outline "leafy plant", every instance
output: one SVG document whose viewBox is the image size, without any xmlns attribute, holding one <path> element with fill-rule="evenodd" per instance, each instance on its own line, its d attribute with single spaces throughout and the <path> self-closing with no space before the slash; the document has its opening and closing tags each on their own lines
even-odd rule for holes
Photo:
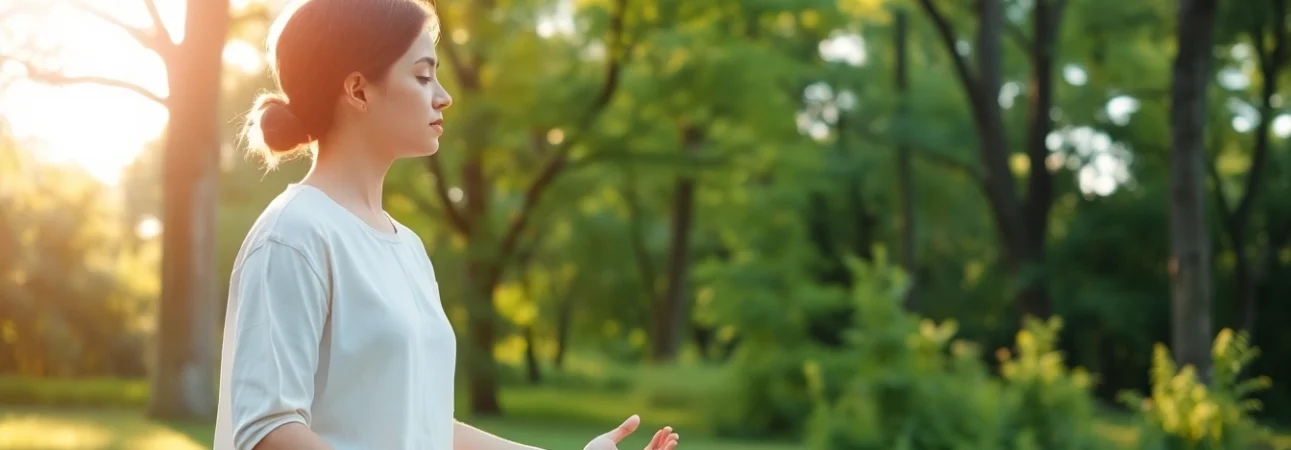
<svg viewBox="0 0 1291 450">
<path fill-rule="evenodd" d="M 1271 381 L 1266 377 L 1242 378 L 1241 374 L 1258 356 L 1259 350 L 1251 345 L 1247 333 L 1224 329 L 1217 335 L 1212 349 L 1213 365 L 1209 384 L 1199 379 L 1193 366 L 1177 367 L 1168 349 L 1162 343 L 1155 346 L 1151 373 L 1151 395 L 1147 399 L 1134 392 L 1123 392 L 1120 397 L 1123 402 L 1136 411 L 1140 429 L 1140 448 L 1148 450 L 1211 450 L 1246 449 L 1266 440 L 1270 435 L 1270 431 L 1255 422 L 1250 414 L 1261 409 L 1260 401 L 1249 397 L 1253 393 L 1270 387 Z"/>
<path fill-rule="evenodd" d="M 1014 351 L 1000 350 L 1002 377 L 995 378 L 982 362 L 977 345 L 956 338 L 957 326 L 953 321 L 938 323 L 903 310 L 904 275 L 880 258 L 873 264 L 852 263 L 857 283 L 852 295 L 856 310 L 843 352 L 850 364 L 843 382 L 834 387 L 830 376 L 822 376 L 819 363 L 808 363 L 806 370 L 816 405 L 808 438 L 813 449 L 1093 449 L 1107 446 L 1094 431 L 1094 408 L 1090 390 L 1092 378 L 1081 369 L 1068 369 L 1056 347 L 1061 321 L 1055 318 L 1045 322 L 1031 319 L 1017 337 Z"/>
</svg>

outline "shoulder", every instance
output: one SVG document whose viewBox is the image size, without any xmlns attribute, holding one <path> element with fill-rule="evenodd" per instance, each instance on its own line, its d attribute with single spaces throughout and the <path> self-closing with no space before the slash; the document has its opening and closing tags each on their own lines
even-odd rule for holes
<svg viewBox="0 0 1291 450">
<path fill-rule="evenodd" d="M 270 244 L 277 244 L 291 248 L 309 259 L 318 261 L 325 257 L 336 239 L 338 222 L 329 204 L 325 203 L 326 198 L 320 198 L 322 194 L 298 185 L 292 185 L 279 194 L 265 209 L 253 224 L 242 245 L 240 253 L 244 255 L 250 254 Z"/>
</svg>

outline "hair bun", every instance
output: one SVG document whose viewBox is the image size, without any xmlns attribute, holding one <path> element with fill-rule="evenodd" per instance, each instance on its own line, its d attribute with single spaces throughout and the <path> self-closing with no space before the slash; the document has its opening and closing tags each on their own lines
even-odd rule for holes
<svg viewBox="0 0 1291 450">
<path fill-rule="evenodd" d="M 264 145 L 274 152 L 290 152 L 313 140 L 302 121 L 292 110 L 285 98 L 279 95 L 271 94 L 266 94 L 259 99 L 254 110 L 259 112 L 259 126 Z"/>
</svg>

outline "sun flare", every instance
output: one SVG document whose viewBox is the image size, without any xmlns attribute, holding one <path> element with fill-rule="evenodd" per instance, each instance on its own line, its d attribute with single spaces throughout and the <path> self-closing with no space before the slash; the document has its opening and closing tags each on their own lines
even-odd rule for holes
<svg viewBox="0 0 1291 450">
<path fill-rule="evenodd" d="M 19 62 L 0 63 L 0 114 L 8 124 L 13 137 L 29 147 L 42 162 L 77 164 L 105 184 L 116 185 L 124 169 L 148 146 L 157 141 L 165 129 L 168 115 L 164 106 L 130 90 L 93 84 L 52 85 L 25 79 L 25 69 Z M 18 36 L 0 36 L 0 53 L 17 47 L 19 55 L 32 47 L 58 49 L 38 55 L 41 67 L 56 67 L 60 74 L 108 78 L 136 85 L 160 96 L 167 95 L 166 74 L 162 60 L 119 27 L 76 8 L 70 0 L 48 0 L 49 9 L 10 20 L 4 26 Z M 128 25 L 147 29 L 151 23 L 144 0 L 95 0 L 87 3 Z M 255 45 L 232 40 L 224 52 L 227 67 L 252 74 L 263 69 L 263 58 Z M 156 0 L 157 9 L 172 39 L 183 39 L 184 0 Z M 236 10 L 247 6 L 250 0 L 233 0 L 230 6 Z M 23 0 L 0 0 L 1 4 Z"/>
</svg>

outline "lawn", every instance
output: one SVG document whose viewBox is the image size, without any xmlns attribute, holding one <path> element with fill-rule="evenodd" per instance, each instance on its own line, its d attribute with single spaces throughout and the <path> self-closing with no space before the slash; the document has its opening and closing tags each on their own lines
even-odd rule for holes
<svg viewBox="0 0 1291 450">
<path fill-rule="evenodd" d="M 138 409 L 9 407 L 0 409 L 0 448 L 11 450 L 117 450 L 197 450 L 210 448 L 212 429 L 206 425 L 163 424 L 147 420 Z M 580 449 L 591 437 L 608 430 L 601 427 L 545 424 L 516 420 L 492 420 L 475 423 L 478 427 L 519 442 L 548 449 Z M 682 439 L 687 450 L 798 450 L 800 446 L 788 444 L 770 444 L 720 440 L 703 436 L 685 435 Z M 620 447 L 627 449 L 642 448 L 651 434 L 643 428 Z"/>
<path fill-rule="evenodd" d="M 211 448 L 212 428 L 210 424 L 183 424 L 155 422 L 145 418 L 142 412 L 147 396 L 146 382 L 139 380 L 36 380 L 0 377 L 0 449 L 27 450 L 113 449 L 148 450 L 194 450 Z M 695 381 L 695 377 L 659 377 L 650 388 L 611 391 L 581 387 L 508 387 L 501 395 L 508 418 L 467 422 L 483 429 L 513 440 L 551 450 L 562 449 L 578 450 L 591 438 L 610 429 L 632 414 L 639 413 L 643 419 L 643 428 L 620 447 L 625 449 L 642 448 L 655 426 L 672 425 L 681 433 L 684 450 L 803 450 L 805 445 L 791 442 L 752 442 L 715 438 L 707 425 L 704 411 L 695 410 L 697 393 L 673 385 L 677 379 Z M 1138 433 L 1124 415 L 1109 413 L 1098 425 L 1098 430 L 1121 448 L 1133 448 Z M 1281 433 L 1272 441 L 1273 448 L 1291 450 L 1291 435 Z"/>
</svg>

